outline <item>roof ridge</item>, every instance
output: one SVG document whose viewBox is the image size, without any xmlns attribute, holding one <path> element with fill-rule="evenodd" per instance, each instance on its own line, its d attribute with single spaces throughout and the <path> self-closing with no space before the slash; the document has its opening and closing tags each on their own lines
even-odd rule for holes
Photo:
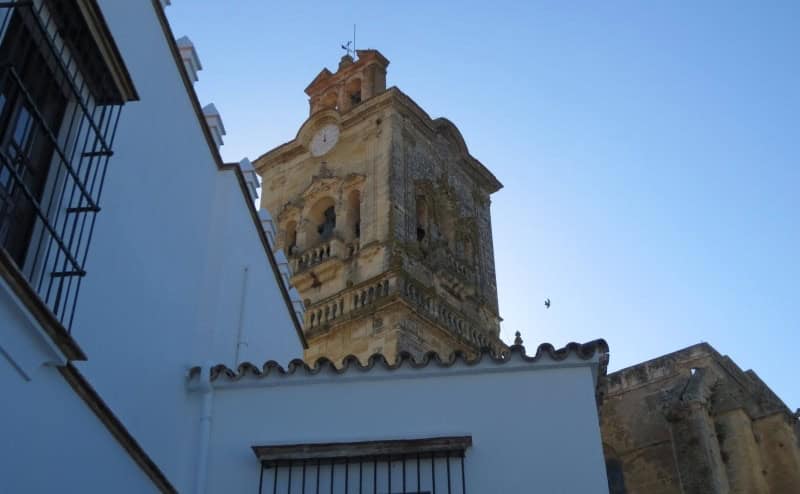
<svg viewBox="0 0 800 494">
<path fill-rule="evenodd" d="M 439 368 L 448 368 L 460 362 L 470 366 L 478 365 L 487 356 L 496 364 L 504 364 L 518 358 L 525 362 L 531 363 L 539 360 L 545 355 L 555 361 L 561 361 L 573 354 L 585 361 L 600 353 L 600 375 L 606 375 L 609 349 L 604 339 L 596 339 L 583 344 L 572 342 L 557 350 L 551 343 L 541 343 L 532 356 L 528 354 L 524 345 L 512 345 L 505 351 L 497 354 L 487 347 L 482 348 L 473 358 L 461 351 L 454 351 L 446 358 L 434 351 L 428 351 L 418 359 L 409 352 L 403 351 L 398 354 L 396 361 L 392 364 L 382 353 L 375 353 L 369 356 L 365 364 L 356 356 L 351 354 L 345 357 L 339 367 L 334 362 L 326 357 L 320 357 L 310 365 L 301 359 L 293 359 L 284 367 L 274 360 L 268 360 L 260 367 L 250 362 L 244 362 L 235 369 L 231 369 L 224 364 L 217 364 L 210 369 L 210 379 L 213 381 L 223 376 L 231 381 L 236 381 L 248 375 L 263 378 L 273 374 L 284 375 L 293 375 L 301 370 L 307 375 L 316 375 L 327 369 L 339 375 L 356 370 L 363 372 L 371 370 L 378 364 L 387 370 L 394 370 L 406 367 L 413 369 L 427 368 L 433 362 Z M 189 374 L 190 378 L 200 374 L 200 366 L 190 368 Z"/>
</svg>

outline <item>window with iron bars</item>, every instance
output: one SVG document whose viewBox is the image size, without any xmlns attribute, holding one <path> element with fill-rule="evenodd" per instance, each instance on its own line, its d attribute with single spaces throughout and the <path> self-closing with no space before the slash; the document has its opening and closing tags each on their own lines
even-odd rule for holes
<svg viewBox="0 0 800 494">
<path fill-rule="evenodd" d="M 368 494 L 445 494 L 466 494 L 466 476 L 464 463 L 466 450 L 471 444 L 471 436 L 424 439 L 268 446 L 256 446 L 252 448 L 261 462 L 258 493 L 263 494 Z"/>
<path fill-rule="evenodd" d="M 65 328 L 70 329 L 97 212 L 107 165 L 123 99 L 104 63 L 96 42 L 76 0 L 0 1 L 0 245 L 4 261 L 12 262 Z"/>
</svg>

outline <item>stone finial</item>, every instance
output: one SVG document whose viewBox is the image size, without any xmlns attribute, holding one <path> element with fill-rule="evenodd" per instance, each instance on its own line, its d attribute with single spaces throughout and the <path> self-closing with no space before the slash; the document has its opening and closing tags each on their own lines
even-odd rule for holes
<svg viewBox="0 0 800 494">
<path fill-rule="evenodd" d="M 339 64 L 338 69 L 341 70 L 353 64 L 355 62 L 354 61 L 353 57 L 348 54 L 341 57 Z"/>
<path fill-rule="evenodd" d="M 523 340 L 519 331 L 516 331 L 515 335 L 514 344 L 515 345 L 519 346 L 523 345 Z"/>
<path fill-rule="evenodd" d="M 187 36 L 183 36 L 176 41 L 185 69 L 192 82 L 198 82 L 198 77 L 197 72 L 203 69 L 193 43 Z"/>
<path fill-rule="evenodd" d="M 224 143 L 222 138 L 226 133 L 221 117 L 217 109 L 213 103 L 210 103 L 203 108 L 203 114 L 213 138 L 218 147 L 222 146 Z"/>
<path fill-rule="evenodd" d="M 239 163 L 239 166 L 245 179 L 246 184 L 251 197 L 254 201 L 257 200 L 258 196 L 257 190 L 260 186 L 257 174 L 251 162 L 247 158 L 243 158 Z"/>
</svg>

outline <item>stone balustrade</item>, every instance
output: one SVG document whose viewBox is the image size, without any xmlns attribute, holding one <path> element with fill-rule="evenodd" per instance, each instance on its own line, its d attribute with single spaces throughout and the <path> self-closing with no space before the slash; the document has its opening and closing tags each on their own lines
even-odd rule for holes
<svg viewBox="0 0 800 494">
<path fill-rule="evenodd" d="M 413 282 L 406 282 L 403 291 L 405 298 L 411 302 L 423 313 L 429 317 L 441 323 L 453 333 L 465 340 L 480 348 L 486 347 L 490 345 L 490 341 L 482 331 L 476 328 L 454 310 L 447 304 L 440 303 L 433 297 L 428 295 Z"/>
<path fill-rule="evenodd" d="M 322 263 L 328 259 L 337 258 L 348 258 L 358 254 L 360 250 L 360 243 L 358 238 L 347 244 L 338 238 L 334 238 L 324 243 L 318 244 L 309 248 L 298 254 L 294 254 L 293 261 L 294 272 L 298 273 Z"/>
<path fill-rule="evenodd" d="M 456 310 L 447 304 L 442 302 L 415 283 L 407 281 L 401 284 L 403 298 L 412 303 L 419 312 L 440 323 L 458 338 L 465 341 L 478 348 L 491 347 L 491 339 L 486 336 L 485 332 L 477 328 L 472 324 Z M 393 286 L 399 286 L 391 283 L 388 278 L 380 281 L 351 290 L 341 296 L 309 308 L 306 312 L 306 327 L 310 329 L 317 328 L 335 321 L 350 313 L 364 309 L 390 295 Z"/>
<path fill-rule="evenodd" d="M 463 283 L 468 284 L 474 283 L 475 278 L 474 269 L 460 261 L 447 250 L 443 248 L 439 248 L 434 253 L 432 257 L 433 264 L 440 267 L 443 271 L 459 280 Z"/>
<path fill-rule="evenodd" d="M 306 312 L 307 328 L 315 328 L 333 321 L 352 311 L 360 309 L 369 306 L 373 303 L 389 295 L 390 289 L 390 279 L 385 279 L 380 281 L 354 290 L 350 293 L 331 301 L 321 304 L 315 306 Z"/>
<path fill-rule="evenodd" d="M 341 317 L 344 312 L 344 300 L 342 297 L 307 312 L 308 316 L 308 327 L 312 328 L 320 326 Z"/>
<path fill-rule="evenodd" d="M 353 308 L 356 309 L 363 307 L 370 304 L 379 298 L 389 295 L 389 281 L 388 279 L 356 291 L 353 295 Z"/>
<path fill-rule="evenodd" d="M 354 239 L 349 245 L 348 243 L 348 257 L 351 257 L 357 255 L 360 250 L 360 242 L 358 239 Z"/>
<path fill-rule="evenodd" d="M 342 242 L 337 238 L 332 238 L 326 242 L 315 245 L 294 256 L 295 266 L 295 274 L 322 263 L 330 259 L 342 256 L 343 246 Z"/>
</svg>

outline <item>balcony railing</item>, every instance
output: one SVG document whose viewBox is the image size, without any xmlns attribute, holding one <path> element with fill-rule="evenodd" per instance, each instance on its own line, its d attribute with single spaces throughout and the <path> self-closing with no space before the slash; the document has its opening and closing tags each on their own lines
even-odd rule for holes
<svg viewBox="0 0 800 494">
<path fill-rule="evenodd" d="M 305 270 L 320 264 L 330 259 L 336 258 L 343 259 L 352 257 L 358 254 L 360 250 L 360 245 L 358 239 L 346 244 L 340 239 L 335 237 L 327 241 L 313 246 L 306 249 L 302 252 L 293 256 L 293 273 L 297 274 Z"/>
<path fill-rule="evenodd" d="M 371 307 L 373 303 L 383 300 L 390 295 L 393 284 L 393 279 L 383 279 L 351 290 L 337 298 L 312 306 L 306 310 L 306 320 L 305 325 L 307 329 L 312 329 L 334 322 L 349 313 L 364 308 Z"/>
<path fill-rule="evenodd" d="M 0 2 L 0 246 L 7 252 L 34 290 L 67 329 L 71 327 L 94 225 L 116 128 L 122 104 L 121 98 L 110 90 L 114 85 L 110 75 L 97 70 L 97 61 L 87 59 L 93 52 L 85 47 L 90 38 L 82 34 L 86 27 L 76 23 L 72 11 L 66 17 L 56 15 L 52 10 L 65 10 L 65 2 Z"/>
</svg>

